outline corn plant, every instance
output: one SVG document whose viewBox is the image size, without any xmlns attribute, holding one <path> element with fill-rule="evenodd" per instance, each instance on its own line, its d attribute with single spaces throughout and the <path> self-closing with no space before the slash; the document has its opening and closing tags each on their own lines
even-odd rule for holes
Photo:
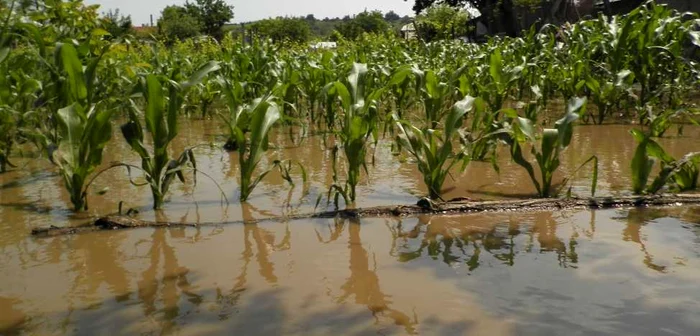
<svg viewBox="0 0 700 336">
<path fill-rule="evenodd" d="M 279 108 L 272 95 L 254 100 L 251 104 L 246 105 L 240 108 L 237 113 L 236 123 L 231 126 L 234 131 L 233 133 L 239 146 L 240 184 L 240 201 L 246 201 L 254 189 L 265 176 L 270 173 L 273 167 L 261 173 L 255 178 L 252 176 L 259 166 L 263 155 L 268 149 L 268 136 L 274 124 L 282 117 Z M 248 128 L 250 136 L 246 136 L 244 128 Z"/>
<path fill-rule="evenodd" d="M 558 191 L 553 190 L 553 177 L 560 164 L 560 153 L 567 148 L 571 142 L 573 131 L 573 124 L 579 117 L 580 111 L 585 110 L 586 99 L 576 98 L 569 101 L 565 116 L 555 123 L 555 128 L 542 130 L 540 149 L 537 151 L 535 132 L 533 122 L 529 119 L 518 116 L 515 110 L 509 109 L 502 111 L 511 119 L 506 124 L 504 129 L 509 135 L 504 139 L 511 149 L 511 157 L 515 163 L 526 169 L 540 197 L 556 196 Z M 535 157 L 539 170 L 540 180 L 536 175 L 534 166 L 523 156 L 523 146 L 526 142 L 532 144 L 531 154 Z M 594 155 L 580 166 L 577 171 L 590 162 L 594 164 L 593 171 L 592 194 L 595 194 L 597 183 L 597 159 Z"/>
<path fill-rule="evenodd" d="M 456 90 L 451 83 L 441 81 L 436 73 L 431 70 L 427 70 L 421 78 L 420 89 L 422 101 L 427 121 L 432 129 L 437 128 L 439 122 L 442 118 L 447 109 L 446 105 L 453 96 Z"/>
<path fill-rule="evenodd" d="M 422 71 L 411 65 L 403 65 L 395 70 L 390 79 L 387 85 L 389 88 L 395 103 L 396 112 L 399 118 L 404 118 L 404 114 L 408 111 L 412 104 L 411 96 L 416 93 L 416 87 L 420 85 L 420 79 L 425 75 Z"/>
<path fill-rule="evenodd" d="M 191 148 L 186 150 L 175 159 L 171 159 L 168 152 L 169 145 L 178 133 L 177 119 L 184 102 L 185 92 L 194 85 L 200 82 L 209 73 L 218 70 L 218 63 L 210 62 L 201 68 L 186 81 L 179 83 L 180 74 L 178 69 L 174 69 L 169 78 L 162 79 L 155 75 L 151 74 L 141 79 L 136 91 L 136 96 L 142 96 L 145 102 L 145 111 L 142 112 L 135 101 L 131 99 L 131 108 L 129 112 L 129 121 L 121 127 L 122 134 L 132 149 L 140 156 L 142 163 L 140 168 L 143 172 L 152 192 L 154 209 L 162 209 L 165 197 L 171 184 L 176 177 L 184 182 L 184 171 L 189 163 L 196 169 L 196 162 Z M 152 147 L 149 151 L 144 143 L 144 135 L 141 116 L 145 119 L 145 127 L 151 138 Z M 163 81 L 167 87 L 167 99 L 163 85 Z"/>
<path fill-rule="evenodd" d="M 338 204 L 338 196 L 342 196 L 347 206 L 353 204 L 356 198 L 356 187 L 359 182 L 361 169 L 367 170 L 366 155 L 369 138 L 378 131 L 376 127 L 378 104 L 385 90 L 381 89 L 365 91 L 370 79 L 367 74 L 368 70 L 365 64 L 355 63 L 350 74 L 345 82 L 335 82 L 328 85 L 325 89 L 326 94 L 331 102 L 335 99 L 339 100 L 343 114 L 340 129 L 337 133 L 345 156 L 347 168 L 345 183 L 339 182 L 336 166 L 338 147 L 334 147 L 333 156 L 334 183 L 329 190 L 329 201 L 331 193 L 335 192 L 335 203 Z"/>
<path fill-rule="evenodd" d="M 62 84 L 62 100 L 72 102 L 72 104 L 56 112 L 58 141 L 48 146 L 49 150 L 49 158 L 51 162 L 58 166 L 68 192 L 75 211 L 87 210 L 87 179 L 101 163 L 104 147 L 111 137 L 111 128 L 110 119 L 112 111 L 91 100 L 94 95 L 93 89 L 96 61 L 92 62 L 90 66 L 84 69 L 78 57 L 76 49 L 71 44 L 59 44 L 56 49 L 57 61 L 62 71 L 62 76 L 68 79 Z"/>
<path fill-rule="evenodd" d="M 630 95 L 630 90 L 633 83 L 634 77 L 631 71 L 623 70 L 618 73 L 612 78 L 596 78 L 596 76 L 589 76 L 586 80 L 586 86 L 590 92 L 591 99 L 598 109 L 598 116 L 589 115 L 595 124 L 602 124 L 607 116 L 611 113 L 614 106 L 618 106 L 621 101 L 625 101 Z"/>
<path fill-rule="evenodd" d="M 17 136 L 17 128 L 16 126 L 18 117 L 18 113 L 6 106 L 0 107 L 0 173 L 6 172 L 8 167 L 15 167 L 11 162 L 9 158 Z"/>
<path fill-rule="evenodd" d="M 243 133 L 247 132 L 249 123 L 247 119 L 249 116 L 243 113 L 244 111 L 242 107 L 245 99 L 245 91 L 246 83 L 236 82 L 222 77 L 219 78 L 229 112 L 228 114 L 219 114 L 220 118 L 223 120 L 227 127 L 228 133 L 228 139 L 223 148 L 229 151 L 234 151 L 239 149 L 238 137 L 237 132 Z"/>
<path fill-rule="evenodd" d="M 635 194 L 656 194 L 665 186 L 671 184 L 672 189 L 680 191 L 685 191 L 697 189 L 698 185 L 698 178 L 700 166 L 700 152 L 695 152 L 687 154 L 681 159 L 677 160 L 665 152 L 665 151 L 657 142 L 653 140 L 649 134 L 636 129 L 630 131 L 632 135 L 638 143 L 631 165 L 632 179 L 632 186 Z M 660 170 L 658 175 L 649 185 L 649 178 L 657 161 L 660 162 Z"/>
<path fill-rule="evenodd" d="M 416 160 L 419 170 L 423 176 L 424 182 L 428 189 L 430 198 L 435 199 L 440 198 L 443 183 L 453 167 L 461 162 L 463 171 L 470 161 L 469 147 L 461 128 L 463 122 L 467 114 L 472 109 L 475 98 L 467 96 L 452 107 L 445 119 L 443 130 L 426 129 L 422 130 L 405 121 L 400 121 L 398 116 L 394 115 L 395 122 L 399 132 L 397 139 L 405 150 Z M 460 148 L 455 152 L 455 140 L 460 140 Z"/>
<path fill-rule="evenodd" d="M 210 113 L 210 108 L 215 102 L 221 92 L 218 86 L 219 82 L 214 80 L 211 80 L 207 78 L 203 82 L 196 85 L 193 89 L 196 93 L 196 97 L 199 107 L 201 114 L 201 118 L 204 119 L 208 117 Z"/>
</svg>

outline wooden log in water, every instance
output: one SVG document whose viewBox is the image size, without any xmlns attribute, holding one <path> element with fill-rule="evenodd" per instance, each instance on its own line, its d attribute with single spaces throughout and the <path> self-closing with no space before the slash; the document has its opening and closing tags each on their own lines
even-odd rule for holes
<svg viewBox="0 0 700 336">
<path fill-rule="evenodd" d="M 442 215 L 490 212 L 539 211 L 551 211 L 569 209 L 597 209 L 682 206 L 700 205 L 700 194 L 666 194 L 664 195 L 612 197 L 582 198 L 540 199 L 480 201 L 465 199 L 458 199 L 439 203 L 422 200 L 415 205 L 393 206 L 383 206 L 367 208 L 349 209 L 286 217 L 264 219 L 264 221 L 283 221 L 319 218 L 361 218 L 406 217 L 420 215 Z M 244 224 L 245 221 L 218 223 L 186 223 L 151 221 L 142 220 L 125 216 L 106 216 L 96 220 L 93 224 L 75 227 L 60 227 L 54 226 L 32 229 L 32 235 L 38 237 L 49 237 L 97 231 L 152 227 L 197 227 L 207 225 L 238 224 Z"/>
</svg>

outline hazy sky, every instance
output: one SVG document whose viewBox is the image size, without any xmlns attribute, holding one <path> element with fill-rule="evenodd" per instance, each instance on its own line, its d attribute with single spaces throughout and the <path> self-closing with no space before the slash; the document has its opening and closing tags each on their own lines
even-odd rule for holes
<svg viewBox="0 0 700 336">
<path fill-rule="evenodd" d="M 340 17 L 351 14 L 355 14 L 364 10 L 380 10 L 384 12 L 392 10 L 401 15 L 411 15 L 413 1 L 395 0 L 224 0 L 234 6 L 234 22 L 244 22 L 279 16 L 298 16 L 310 14 L 314 14 L 316 18 L 321 19 L 325 17 Z M 131 15 L 134 25 L 140 25 L 149 22 L 149 15 L 153 14 L 156 21 L 165 6 L 175 4 L 183 4 L 186 0 L 83 0 L 88 4 L 101 4 L 100 12 L 105 12 L 111 9 L 119 9 L 122 14 Z"/>
</svg>

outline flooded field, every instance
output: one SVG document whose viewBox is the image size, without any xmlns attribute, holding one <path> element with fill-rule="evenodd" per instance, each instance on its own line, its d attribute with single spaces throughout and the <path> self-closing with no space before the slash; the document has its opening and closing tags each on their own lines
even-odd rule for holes
<svg viewBox="0 0 700 336">
<path fill-rule="evenodd" d="M 313 212 L 319 194 L 325 194 L 332 180 L 331 153 L 322 136 L 294 137 L 282 129 L 270 141 L 280 147 L 265 160 L 268 166 L 276 159 L 291 159 L 304 165 L 309 181 L 304 184 L 299 171 L 294 172 L 295 187 L 291 189 L 278 173 L 271 173 L 254 192 L 248 204 L 238 204 L 238 155 L 219 151 L 222 132 L 214 121 L 188 121 L 173 145 L 175 153 L 195 144 L 217 143 L 195 149 L 199 169 L 219 183 L 231 204 L 225 204 L 217 186 L 201 174 L 196 184 L 175 184 L 163 213 L 152 212 L 150 190 L 131 185 L 124 169 L 114 169 L 97 178 L 88 198 L 89 212 L 75 216 L 68 210 L 70 203 L 59 176 L 45 159 L 18 158 L 13 161 L 21 167 L 0 177 L 0 334 L 173 334 L 449 334 L 522 335 L 567 334 L 694 335 L 700 333 L 700 289 L 700 208 L 648 209 L 497 214 L 397 219 L 262 221 L 257 224 L 221 224 L 242 219 L 251 220 Z M 566 175 L 593 154 L 600 158 L 599 195 L 629 195 L 629 166 L 636 145 L 626 126 L 577 126 L 572 144 L 563 155 L 562 175 Z M 426 193 L 415 165 L 393 155 L 389 141 L 381 141 L 371 152 L 376 160 L 358 189 L 358 207 L 412 203 Z M 536 192 L 524 170 L 512 163 L 504 151 L 499 176 L 488 163 L 475 162 L 446 182 L 446 197 L 499 198 L 532 197 Z M 146 229 L 38 239 L 28 236 L 33 227 L 79 225 L 96 216 L 117 212 L 120 203 L 126 208 L 138 209 L 140 218 L 206 224 L 199 228 L 162 230 Z M 677 157 L 699 148 L 700 129 L 686 127 L 683 135 L 660 140 L 667 151 Z M 118 135 L 106 149 L 104 162 L 120 160 L 138 164 L 138 159 Z M 590 194 L 590 171 L 579 175 L 572 190 L 583 197 Z M 318 210 L 330 208 L 324 200 Z"/>
</svg>

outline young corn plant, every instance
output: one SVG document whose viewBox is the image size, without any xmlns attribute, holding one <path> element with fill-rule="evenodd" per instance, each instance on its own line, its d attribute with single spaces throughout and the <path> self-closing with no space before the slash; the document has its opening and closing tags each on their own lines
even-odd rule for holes
<svg viewBox="0 0 700 336">
<path fill-rule="evenodd" d="M 186 91 L 198 83 L 209 73 L 218 70 L 218 63 L 210 62 L 201 68 L 186 81 L 179 83 L 180 74 L 178 69 L 174 69 L 169 78 L 160 78 L 152 73 L 141 79 L 136 91 L 136 96 L 142 96 L 145 102 L 145 111 L 141 111 L 136 102 L 131 101 L 131 108 L 129 112 L 129 121 L 121 127 L 122 134 L 130 146 L 140 157 L 142 161 L 141 167 L 133 167 L 142 170 L 151 189 L 153 198 L 153 208 L 157 210 L 163 207 L 165 197 L 172 182 L 177 178 L 184 183 L 184 171 L 189 163 L 196 170 L 196 163 L 192 149 L 186 150 L 175 159 L 169 158 L 168 147 L 178 133 L 177 119 L 183 105 Z M 150 150 L 146 148 L 141 116 L 144 118 L 146 131 L 150 134 L 152 146 Z M 167 96 L 164 88 L 163 83 L 167 84 Z"/>
<path fill-rule="evenodd" d="M 4 106 L 0 108 L 0 173 L 6 172 L 8 167 L 15 167 L 10 161 L 9 157 L 15 142 L 16 132 L 17 113 L 8 107 Z"/>
<path fill-rule="evenodd" d="M 282 168 L 278 161 L 274 166 L 258 175 L 255 179 L 253 175 L 260 164 L 262 157 L 269 147 L 268 136 L 273 126 L 281 117 L 280 110 L 272 95 L 254 100 L 251 104 L 242 107 L 238 109 L 235 123 L 228 125 L 232 128 L 237 144 L 239 145 L 240 185 L 240 200 L 243 202 L 249 199 L 252 192 L 259 183 L 266 175 L 270 173 L 275 166 Z M 246 127 L 250 132 L 245 132 Z M 249 133 L 248 137 L 245 133 Z"/>
<path fill-rule="evenodd" d="M 346 205 L 350 206 L 355 202 L 357 194 L 356 189 L 363 168 L 367 172 L 366 154 L 369 140 L 377 131 L 377 116 L 378 104 L 384 92 L 382 88 L 365 92 L 370 79 L 367 75 L 368 70 L 365 64 L 355 63 L 350 74 L 345 82 L 335 82 L 326 86 L 325 91 L 330 101 L 339 100 L 343 114 L 339 131 L 337 133 L 345 155 L 347 172 L 344 184 L 338 181 L 336 162 L 338 149 L 337 145 L 333 152 L 334 183 L 329 190 L 328 196 L 329 202 L 333 191 L 336 207 L 338 204 L 338 199 L 341 195 Z"/>
<path fill-rule="evenodd" d="M 59 44 L 56 50 L 57 62 L 66 80 L 63 84 L 63 100 L 72 102 L 72 104 L 57 111 L 56 116 L 58 141 L 48 146 L 49 158 L 53 164 L 58 166 L 68 192 L 75 211 L 87 210 L 87 189 L 90 183 L 86 183 L 88 178 L 101 163 L 104 147 L 111 137 L 111 129 L 110 118 L 113 110 L 104 110 L 99 102 L 95 103 L 91 99 L 94 95 L 93 89 L 96 61 L 91 63 L 90 67 L 84 68 L 78 57 L 76 49 L 71 44 Z"/>
<path fill-rule="evenodd" d="M 442 82 L 439 79 L 437 74 L 433 70 L 428 70 L 421 78 L 421 99 L 424 106 L 427 121 L 429 122 L 431 129 L 436 129 L 440 121 L 445 114 L 448 101 L 453 97 L 455 89 L 450 83 Z"/>
<path fill-rule="evenodd" d="M 561 191 L 553 189 L 553 177 L 560 165 L 560 155 L 571 143 L 573 132 L 573 124 L 579 117 L 580 111 L 585 110 L 586 98 L 573 98 L 568 104 L 565 116 L 555 123 L 555 128 L 543 130 L 541 137 L 539 151 L 536 145 L 536 137 L 532 120 L 518 116 L 516 110 L 508 109 L 503 111 L 511 121 L 506 123 L 505 130 L 509 135 L 504 139 L 511 149 L 511 156 L 515 163 L 526 169 L 540 197 L 545 198 L 555 196 Z M 593 161 L 592 195 L 595 195 L 598 174 L 597 157 L 593 156 L 586 161 L 576 170 L 574 174 L 588 163 Z M 523 156 L 523 144 L 532 144 L 531 154 L 535 157 L 540 175 L 538 180 L 533 165 Z M 565 179 L 568 183 L 569 178 Z"/>
<path fill-rule="evenodd" d="M 442 187 L 446 178 L 450 174 L 450 170 L 457 164 L 461 162 L 463 171 L 470 161 L 469 146 L 461 129 L 464 120 L 468 112 L 473 109 L 474 98 L 467 96 L 453 106 L 446 116 L 443 130 L 426 129 L 422 130 L 405 121 L 400 121 L 398 115 L 393 115 L 399 133 L 397 139 L 403 149 L 409 153 L 417 162 L 419 170 L 423 176 L 424 182 L 428 189 L 430 198 L 434 200 L 440 198 Z M 455 148 L 455 140 L 459 140 L 459 148 Z"/>
<path fill-rule="evenodd" d="M 408 111 L 414 102 L 411 97 L 416 94 L 416 89 L 420 84 L 420 79 L 424 76 L 423 72 L 414 66 L 410 65 L 403 65 L 396 69 L 392 75 L 387 85 L 394 101 L 396 112 L 399 118 L 404 118 L 404 114 Z"/>
<path fill-rule="evenodd" d="M 221 92 L 218 86 L 219 82 L 214 80 L 209 79 L 205 79 L 202 83 L 197 84 L 194 88 L 197 94 L 197 98 L 199 107 L 201 112 L 201 118 L 206 119 L 210 114 L 210 109 L 211 107 L 219 96 Z"/>
<path fill-rule="evenodd" d="M 632 72 L 628 70 L 623 70 L 616 74 L 614 79 L 596 78 L 596 76 L 589 76 L 586 81 L 586 86 L 590 92 L 591 99 L 598 109 L 598 114 L 596 118 L 591 114 L 588 115 L 593 119 L 594 124 L 602 124 L 607 116 L 611 114 L 614 108 L 631 95 L 629 91 L 632 86 L 634 79 Z"/>
<path fill-rule="evenodd" d="M 682 159 L 677 160 L 665 152 L 663 148 L 647 134 L 634 128 L 631 133 L 638 143 L 631 165 L 632 179 L 632 186 L 635 194 L 655 194 L 662 190 L 664 186 L 670 185 L 672 190 L 683 191 L 694 190 L 698 188 L 698 178 L 700 171 L 700 152 L 687 153 Z M 657 161 L 660 162 L 660 170 L 658 175 L 649 185 L 649 178 Z"/>
<path fill-rule="evenodd" d="M 237 141 L 237 132 L 241 132 L 244 133 L 248 131 L 249 122 L 248 121 L 249 116 L 244 113 L 243 105 L 246 92 L 246 83 L 243 83 L 229 80 L 222 77 L 219 78 L 229 112 L 228 114 L 219 113 L 219 115 L 223 122 L 226 124 L 228 132 L 228 139 L 223 148 L 228 151 L 234 151 L 238 150 L 240 145 Z"/>
</svg>

